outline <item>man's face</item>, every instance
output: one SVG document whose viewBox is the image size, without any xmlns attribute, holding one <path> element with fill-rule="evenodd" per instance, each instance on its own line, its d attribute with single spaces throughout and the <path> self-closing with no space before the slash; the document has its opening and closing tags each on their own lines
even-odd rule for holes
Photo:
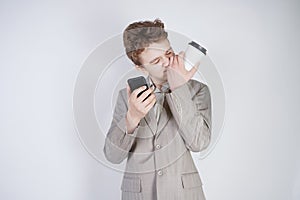
<svg viewBox="0 0 300 200">
<path fill-rule="evenodd" d="M 153 43 L 151 43 L 140 55 L 140 62 L 143 64 L 140 66 L 136 66 L 137 69 L 140 70 L 151 77 L 151 78 L 155 83 L 159 84 L 163 83 L 167 81 L 167 75 L 166 71 L 169 66 L 170 62 L 170 58 L 174 55 L 173 49 L 171 48 L 170 43 L 168 39 L 164 39 L 157 42 Z"/>
</svg>

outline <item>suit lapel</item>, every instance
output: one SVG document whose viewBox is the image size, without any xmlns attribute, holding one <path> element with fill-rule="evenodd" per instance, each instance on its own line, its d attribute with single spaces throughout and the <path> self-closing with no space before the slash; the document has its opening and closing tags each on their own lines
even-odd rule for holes
<svg viewBox="0 0 300 200">
<path fill-rule="evenodd" d="M 165 98 L 163 105 L 164 103 L 163 107 L 160 117 L 157 127 L 157 132 L 156 130 L 157 137 L 158 137 L 163 129 L 166 125 L 170 119 L 172 115 L 168 104 Z"/>
<path fill-rule="evenodd" d="M 144 118 L 144 119 L 146 123 L 149 127 L 150 128 L 153 135 L 155 135 L 157 127 L 157 125 L 155 117 L 154 109 L 152 108 L 146 115 Z"/>
<path fill-rule="evenodd" d="M 165 98 L 164 104 L 164 108 L 162 111 L 160 116 L 159 123 L 157 124 L 155 116 L 154 109 L 150 109 L 150 110 L 147 115 L 146 115 L 144 119 L 146 123 L 149 127 L 150 128 L 152 133 L 157 136 L 161 133 L 162 130 L 166 125 L 170 119 L 172 115 L 171 111 L 167 102 Z"/>
</svg>

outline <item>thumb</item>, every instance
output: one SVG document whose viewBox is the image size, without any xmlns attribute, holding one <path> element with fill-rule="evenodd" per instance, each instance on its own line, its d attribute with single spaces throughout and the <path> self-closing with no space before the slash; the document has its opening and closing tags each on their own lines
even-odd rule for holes
<svg viewBox="0 0 300 200">
<path fill-rule="evenodd" d="M 200 63 L 201 62 L 197 62 L 193 67 L 194 68 L 190 69 L 189 74 L 190 72 L 190 77 L 192 78 L 197 71 L 199 67 Z"/>
<path fill-rule="evenodd" d="M 200 63 L 201 62 L 197 62 L 197 64 L 196 62 L 193 68 L 196 68 L 194 69 L 198 70 Z"/>
</svg>

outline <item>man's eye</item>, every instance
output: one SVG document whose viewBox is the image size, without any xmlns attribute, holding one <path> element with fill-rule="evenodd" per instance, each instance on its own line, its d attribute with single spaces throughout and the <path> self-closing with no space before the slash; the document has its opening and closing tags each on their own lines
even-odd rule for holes
<svg viewBox="0 0 300 200">
<path fill-rule="evenodd" d="M 168 51 L 167 56 L 172 56 L 173 54 L 172 50 L 171 52 L 169 52 Z"/>
<path fill-rule="evenodd" d="M 158 64 L 159 63 L 159 59 L 158 59 L 152 64 Z"/>
</svg>

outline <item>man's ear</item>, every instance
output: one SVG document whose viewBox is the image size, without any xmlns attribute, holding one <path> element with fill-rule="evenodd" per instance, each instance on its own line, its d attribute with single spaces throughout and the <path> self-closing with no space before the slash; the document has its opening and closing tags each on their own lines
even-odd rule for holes
<svg viewBox="0 0 300 200">
<path fill-rule="evenodd" d="M 143 66 L 135 65 L 135 68 L 139 71 L 145 74 L 146 75 L 148 75 L 148 72 Z"/>
</svg>

